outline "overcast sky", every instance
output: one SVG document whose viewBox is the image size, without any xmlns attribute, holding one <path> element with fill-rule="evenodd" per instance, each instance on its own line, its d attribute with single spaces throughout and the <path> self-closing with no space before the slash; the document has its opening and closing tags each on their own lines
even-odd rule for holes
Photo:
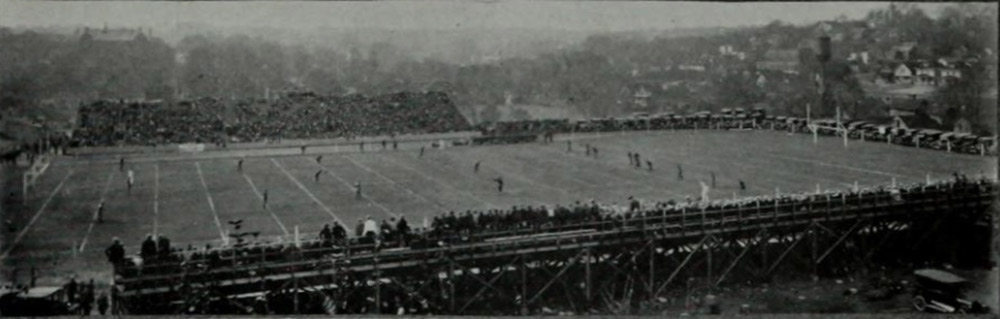
<svg viewBox="0 0 1000 319">
<path fill-rule="evenodd" d="M 748 3 L 703 2 L 589 2 L 567 1 L 526 2 L 503 1 L 457 2 L 453 1 L 409 2 L 102 2 L 49 2 L 0 0 L 0 26 L 98 26 L 171 28 L 176 24 L 196 23 L 222 27 L 264 26 L 279 28 L 354 27 L 378 27 L 392 29 L 502 28 L 506 27 L 553 28 L 572 30 L 599 30 L 614 31 L 638 29 L 662 29 L 690 27 L 762 25 L 777 19 L 798 24 L 830 19 L 843 15 L 853 19 L 863 17 L 869 10 L 887 7 L 889 2 L 830 2 L 812 3 L 790 2 Z M 942 5 L 926 3 L 920 5 L 930 14 L 935 14 Z"/>
</svg>

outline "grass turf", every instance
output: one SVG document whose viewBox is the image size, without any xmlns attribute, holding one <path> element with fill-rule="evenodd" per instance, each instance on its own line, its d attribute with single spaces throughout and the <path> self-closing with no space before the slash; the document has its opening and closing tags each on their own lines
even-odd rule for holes
<svg viewBox="0 0 1000 319">
<path fill-rule="evenodd" d="M 542 143 L 438 149 L 428 147 L 425 155 L 419 158 L 416 145 L 405 145 L 398 151 L 384 151 L 373 143 L 361 154 L 356 147 L 313 147 L 303 156 L 297 146 L 284 150 L 249 150 L 203 154 L 176 154 L 129 158 L 126 169 L 135 173 L 135 185 L 129 195 L 125 172 L 119 172 L 117 159 L 88 159 L 59 158 L 40 179 L 25 201 L 21 201 L 19 190 L 9 190 L 3 218 L 13 221 L 15 232 L 3 229 L 4 276 L 9 279 L 15 268 L 23 283 L 31 266 L 38 267 L 42 280 L 61 282 L 70 274 L 107 281 L 110 270 L 103 258 L 103 250 L 115 236 L 121 239 L 131 255 L 145 235 L 154 232 L 166 235 L 175 246 L 217 244 L 232 228 L 227 221 L 243 219 L 243 231 L 258 231 L 268 241 L 293 234 L 297 226 L 303 237 L 314 238 L 325 222 L 342 221 L 351 233 L 358 220 L 369 215 L 378 220 L 405 215 L 411 224 L 419 228 L 425 219 L 449 211 L 509 208 L 513 205 L 553 205 L 593 199 L 600 202 L 624 204 L 630 195 L 648 201 L 700 196 L 700 180 L 710 185 L 713 172 L 717 181 L 709 196 L 715 198 L 815 191 L 817 183 L 823 189 L 848 189 L 856 181 L 862 186 L 889 185 L 894 177 L 898 183 L 922 182 L 929 173 L 932 179 L 949 178 L 954 171 L 974 175 L 996 176 L 996 159 L 875 143 L 851 142 L 846 149 L 839 138 L 825 137 L 814 144 L 811 136 L 765 131 L 679 131 L 669 132 L 562 135 L 553 144 Z M 652 160 L 655 170 L 630 168 L 625 153 L 638 151 L 643 162 Z M 599 148 L 598 158 L 584 156 L 584 143 Z M 103 223 L 94 222 L 97 205 L 104 201 Z M 364 198 L 356 199 L 353 188 L 354 182 L 361 182 Z M 246 156 L 242 174 L 236 171 L 237 156 Z M 504 193 L 498 193 L 493 178 L 504 178 Z M 265 191 L 270 199 L 265 210 L 261 198 Z M 738 180 L 746 181 L 747 191 L 739 191 Z M 472 170 L 477 160 L 483 162 L 478 174 Z M 677 164 L 683 169 L 684 180 L 678 179 Z M 323 160 L 318 164 L 314 158 L 322 152 Z M 322 169 L 318 183 L 313 175 Z M 571 152 L 565 140 L 572 140 Z"/>
</svg>

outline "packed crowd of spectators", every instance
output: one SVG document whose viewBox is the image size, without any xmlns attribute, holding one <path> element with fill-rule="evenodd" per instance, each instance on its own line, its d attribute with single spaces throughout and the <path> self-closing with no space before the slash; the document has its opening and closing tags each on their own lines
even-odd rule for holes
<svg viewBox="0 0 1000 319">
<path fill-rule="evenodd" d="M 673 114 L 648 117 L 612 118 L 599 118 L 584 120 L 530 120 L 503 122 L 481 123 L 477 127 L 484 136 L 500 137 L 505 136 L 522 136 L 528 134 L 578 133 L 683 129 L 765 129 L 795 133 L 812 134 L 812 127 L 818 127 L 816 134 L 828 136 L 841 136 L 845 130 L 849 139 L 891 143 L 897 145 L 926 148 L 954 152 L 984 155 L 996 154 L 996 138 L 969 134 L 952 133 L 934 130 L 899 128 L 886 125 L 878 125 L 861 121 L 847 121 L 842 124 L 843 130 L 830 129 L 838 126 L 834 120 L 822 120 L 808 121 L 802 118 L 779 116 L 769 116 L 760 111 L 750 114 L 739 114 L 732 112 L 721 114 L 712 114 L 705 111 L 685 116 Z"/>
<path fill-rule="evenodd" d="M 684 211 L 715 211 L 743 207 L 767 207 L 771 212 L 776 205 L 785 210 L 816 203 L 840 205 L 842 198 L 870 198 L 876 195 L 890 195 L 899 200 L 906 200 L 910 194 L 930 189 L 968 185 L 976 185 L 985 189 L 993 185 L 987 180 L 972 180 L 957 174 L 954 180 L 931 183 L 865 188 L 804 194 L 781 194 L 774 196 L 758 196 L 708 201 L 692 199 L 645 202 L 630 197 L 628 205 L 604 205 L 593 202 L 577 202 L 570 205 L 540 206 L 516 206 L 506 210 L 496 209 L 481 211 L 449 212 L 424 222 L 423 227 L 412 227 L 405 217 L 376 221 L 370 217 L 359 219 L 352 232 L 341 224 L 325 225 L 315 238 L 299 242 L 276 243 L 258 242 L 239 242 L 229 246 L 196 248 L 189 245 L 186 249 L 171 248 L 168 240 L 161 236 L 158 240 L 149 235 L 143 244 L 139 256 L 126 257 L 121 244 L 116 241 L 109 250 L 109 261 L 118 266 L 118 274 L 126 278 L 144 275 L 175 273 L 179 271 L 206 270 L 271 262 L 317 259 L 332 255 L 340 256 L 382 249 L 410 248 L 415 249 L 480 241 L 497 238 L 573 229 L 580 224 L 600 228 L 615 228 L 639 219 L 649 218 L 641 224 L 659 222 L 655 217 L 679 215 Z"/>
<path fill-rule="evenodd" d="M 956 174 L 954 179 L 927 183 L 871 187 L 803 194 L 785 194 L 706 201 L 692 199 L 643 202 L 631 197 L 626 205 L 602 205 L 595 202 L 577 202 L 570 205 L 513 207 L 507 210 L 450 212 L 424 222 L 426 227 L 411 227 L 405 217 L 377 222 L 370 217 L 360 220 L 353 231 L 336 223 L 324 227 L 315 239 L 297 243 L 243 243 L 238 246 L 172 249 L 149 237 L 140 255 L 119 263 L 117 276 L 134 279 L 147 276 L 183 274 L 189 280 L 207 279 L 216 280 L 241 278 L 239 268 L 260 275 L 268 273 L 260 266 L 285 262 L 309 263 L 314 268 L 330 259 L 339 260 L 354 254 L 379 250 L 414 249 L 455 245 L 494 239 L 564 231 L 583 228 L 608 230 L 629 227 L 651 227 L 663 222 L 676 222 L 677 218 L 669 219 L 663 217 L 688 213 L 689 222 L 696 222 L 702 212 L 732 211 L 741 206 L 750 218 L 754 211 L 767 218 L 778 213 L 794 213 L 814 208 L 839 207 L 843 205 L 873 204 L 872 199 L 903 201 L 924 199 L 930 191 L 973 192 L 991 192 L 995 182 L 985 179 L 972 179 Z M 428 311 L 425 304 L 398 305 L 384 299 L 387 308 L 381 311 Z M 349 307 L 343 306 L 341 311 L 370 311 L 358 305 L 365 301 L 356 301 Z M 167 254 L 155 247 L 168 248 Z M 276 293 L 277 301 L 282 293 Z M 198 276 L 207 273 L 208 277 Z"/>
<path fill-rule="evenodd" d="M 182 102 L 172 105 L 160 102 L 100 101 L 80 107 L 80 126 L 75 132 L 73 142 L 75 146 L 153 145 L 188 143 L 206 143 L 221 144 L 237 142 L 257 142 L 287 139 L 325 138 L 437 133 L 470 130 L 471 127 L 446 94 L 437 92 L 421 93 L 404 92 L 370 97 L 361 95 L 339 96 L 322 96 L 309 93 L 287 94 L 273 100 L 247 100 L 233 101 L 208 98 Z"/>
<path fill-rule="evenodd" d="M 169 107 L 161 102 L 144 102 L 104 100 L 81 106 L 79 110 L 79 126 L 74 132 L 72 146 L 99 146 L 136 145 L 151 146 L 174 143 L 216 143 L 222 140 L 223 122 L 214 108 L 219 101 L 212 99 L 203 99 L 195 101 L 182 103 L 174 107 Z"/>
</svg>

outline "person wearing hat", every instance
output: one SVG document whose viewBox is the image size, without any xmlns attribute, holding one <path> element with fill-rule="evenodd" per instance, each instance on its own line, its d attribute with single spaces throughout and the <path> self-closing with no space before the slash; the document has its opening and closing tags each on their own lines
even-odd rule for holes
<svg viewBox="0 0 1000 319">
<path fill-rule="evenodd" d="M 117 266 L 121 265 L 124 260 L 125 250 L 119 239 L 115 236 L 113 239 L 113 244 L 105 250 L 105 254 L 108 259 L 108 261 L 117 267 Z"/>
</svg>

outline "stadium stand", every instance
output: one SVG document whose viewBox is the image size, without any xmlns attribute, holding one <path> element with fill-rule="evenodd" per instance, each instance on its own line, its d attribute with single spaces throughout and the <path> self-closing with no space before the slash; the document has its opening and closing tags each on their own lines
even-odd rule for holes
<svg viewBox="0 0 1000 319">
<path fill-rule="evenodd" d="M 190 143 L 232 143 L 287 139 L 345 137 L 452 132 L 472 129 L 446 94 L 436 92 L 422 93 L 404 92 L 372 97 L 357 95 L 332 97 L 309 94 L 289 94 L 272 101 L 263 100 L 230 102 L 225 100 L 207 98 L 170 105 L 158 102 L 99 101 L 80 108 L 80 126 L 74 133 L 73 146 L 156 145 Z"/>
<path fill-rule="evenodd" d="M 706 129 L 731 130 L 764 129 L 794 133 L 813 134 L 812 128 L 818 128 L 815 134 L 826 136 L 841 136 L 846 131 L 848 139 L 872 142 L 879 142 L 951 152 L 982 155 L 993 155 L 997 153 L 995 137 L 981 136 L 965 133 L 951 133 L 934 130 L 902 128 L 871 124 L 864 121 L 849 121 L 838 125 L 836 121 L 827 119 L 810 121 L 803 118 L 780 116 L 767 116 L 762 113 L 747 114 L 713 114 L 706 111 L 687 115 L 665 114 L 649 117 L 617 118 L 601 118 L 575 121 L 563 120 L 532 120 L 505 122 L 483 123 L 477 127 L 484 136 L 522 136 L 526 134 L 582 133 L 655 130 Z"/>
<path fill-rule="evenodd" d="M 571 205 L 513 207 L 507 210 L 451 212 L 435 218 L 428 228 L 410 229 L 406 221 L 385 221 L 372 233 L 350 235 L 338 224 L 330 232 L 324 231 L 314 239 L 295 244 L 239 243 L 230 247 L 173 249 L 169 253 L 130 257 L 115 267 L 117 287 L 131 296 L 147 294 L 153 299 L 159 293 L 180 293 L 199 290 L 192 288 L 228 282 L 229 289 L 237 289 L 244 278 L 254 278 L 253 283 L 266 276 L 314 271 L 328 266 L 330 262 L 356 264 L 377 256 L 385 263 L 406 259 L 405 254 L 444 249 L 473 249 L 462 254 L 470 254 L 482 249 L 496 252 L 496 244 L 523 245 L 538 245 L 549 239 L 576 242 L 572 238 L 648 229 L 671 230 L 689 224 L 712 225 L 737 224 L 756 219 L 794 218 L 797 214 L 817 214 L 819 208 L 828 218 L 831 212 L 845 213 L 850 210 L 862 210 L 866 207 L 884 207 L 886 201 L 899 203 L 901 209 L 906 210 L 922 201 L 993 194 L 995 186 L 991 180 L 972 180 L 960 175 L 953 180 L 889 187 L 878 187 L 804 194 L 790 194 L 773 197 L 752 197 L 729 200 L 676 202 L 671 200 L 652 203 L 643 206 L 618 207 L 578 202 Z M 138 298 L 129 303 L 131 313 L 157 313 L 155 309 L 144 309 Z M 270 307 L 284 307 L 289 298 L 268 297 Z M 203 304 L 210 304 L 210 293 L 205 291 Z M 351 300 L 351 304 L 363 304 L 365 301 Z"/>
</svg>

